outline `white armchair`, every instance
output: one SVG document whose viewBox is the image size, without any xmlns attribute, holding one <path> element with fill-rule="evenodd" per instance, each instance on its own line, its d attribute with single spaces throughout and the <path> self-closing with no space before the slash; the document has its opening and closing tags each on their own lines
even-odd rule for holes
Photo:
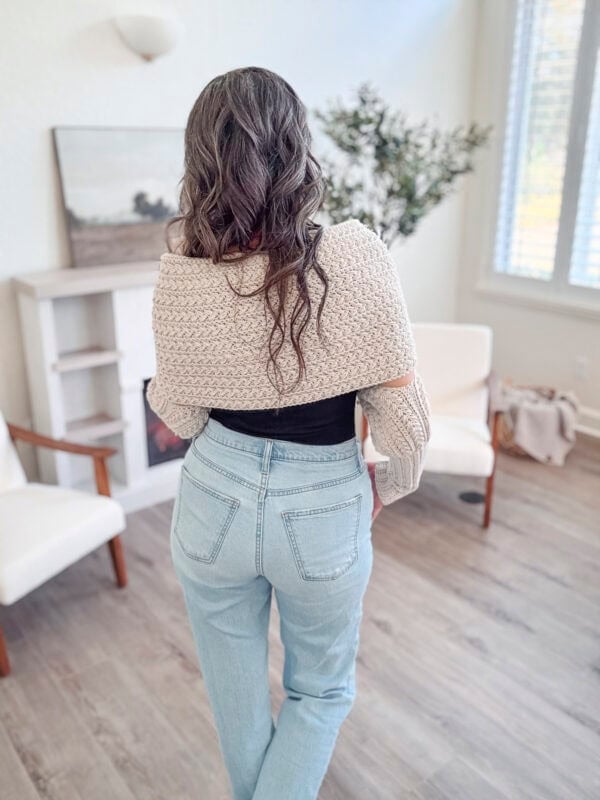
<svg viewBox="0 0 600 800">
<path fill-rule="evenodd" d="M 494 415 L 489 426 L 489 392 L 488 381 L 491 369 L 492 331 L 487 326 L 437 323 L 422 323 L 413 325 L 418 360 L 417 368 L 421 376 L 431 404 L 431 436 L 425 457 L 424 470 L 437 473 L 486 477 L 486 487 L 483 525 L 486 529 L 490 524 L 497 445 L 498 414 Z M 363 428 L 363 453 L 367 461 L 377 461 L 386 458 L 375 451 L 369 434 L 367 422 Z"/>
<path fill-rule="evenodd" d="M 112 448 L 86 446 L 52 439 L 6 423 L 0 414 L 0 605 L 10 605 L 102 544 L 108 542 L 118 586 L 123 587 L 127 582 L 126 566 L 119 534 L 125 527 L 124 513 L 121 506 L 111 498 L 106 459 L 115 452 Z M 16 439 L 35 445 L 93 457 L 98 494 L 59 487 L 27 482 L 14 445 Z M 4 637 L 0 626 L 0 676 L 9 675 L 10 666 Z"/>
</svg>

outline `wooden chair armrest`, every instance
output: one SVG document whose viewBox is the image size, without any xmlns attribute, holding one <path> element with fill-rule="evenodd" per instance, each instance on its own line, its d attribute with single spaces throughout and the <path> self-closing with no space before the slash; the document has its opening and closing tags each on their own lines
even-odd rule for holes
<svg viewBox="0 0 600 800">
<path fill-rule="evenodd" d="M 501 416 L 503 412 L 501 410 L 497 410 L 492 412 L 489 426 L 491 434 L 491 444 L 494 451 L 496 453 L 498 449 L 499 439 L 499 425 Z"/>
<path fill-rule="evenodd" d="M 8 423 L 8 427 L 9 433 L 13 441 L 20 440 L 33 445 L 75 454 L 87 455 L 96 458 L 107 458 L 113 455 L 118 451 L 114 448 L 78 444 L 64 440 L 60 440 L 45 436 L 24 428 Z"/>
<path fill-rule="evenodd" d="M 91 456 L 94 461 L 94 469 L 96 485 L 98 494 L 110 496 L 110 484 L 106 462 L 107 458 L 118 452 L 115 448 L 84 445 L 56 439 L 42 435 L 21 427 L 8 423 L 9 435 L 13 441 L 19 440 L 33 445 L 73 454 Z"/>
</svg>

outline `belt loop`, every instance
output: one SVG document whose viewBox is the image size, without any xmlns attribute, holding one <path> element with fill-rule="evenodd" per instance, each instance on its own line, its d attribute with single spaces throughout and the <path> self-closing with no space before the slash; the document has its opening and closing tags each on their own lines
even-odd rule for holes
<svg viewBox="0 0 600 800">
<path fill-rule="evenodd" d="M 265 444 L 261 466 L 261 472 L 267 472 L 271 454 L 273 444 L 273 440 L 268 439 Z"/>
</svg>

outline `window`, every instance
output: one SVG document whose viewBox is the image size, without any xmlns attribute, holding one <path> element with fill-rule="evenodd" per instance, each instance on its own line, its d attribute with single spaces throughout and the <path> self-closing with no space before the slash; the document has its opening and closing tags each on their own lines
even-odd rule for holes
<svg viewBox="0 0 600 800">
<path fill-rule="evenodd" d="M 600 288 L 600 58 L 597 58 L 595 72 L 593 96 L 585 150 L 583 173 L 580 192 L 570 272 L 570 282 L 576 285 Z"/>
<path fill-rule="evenodd" d="M 518 0 L 508 101 L 499 210 L 494 258 L 495 272 L 562 289 L 569 287 L 600 288 L 600 85 L 598 59 L 600 4 L 591 0 Z"/>
</svg>

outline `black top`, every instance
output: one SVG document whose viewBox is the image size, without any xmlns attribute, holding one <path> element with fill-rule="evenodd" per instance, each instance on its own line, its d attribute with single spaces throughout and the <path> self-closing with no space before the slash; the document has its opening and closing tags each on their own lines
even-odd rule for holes
<svg viewBox="0 0 600 800">
<path fill-rule="evenodd" d="M 210 410 L 210 416 L 227 427 L 246 434 L 307 444 L 338 444 L 355 436 L 355 405 L 357 390 L 344 394 L 318 401 L 269 410 L 230 410 L 214 408 Z"/>
</svg>

